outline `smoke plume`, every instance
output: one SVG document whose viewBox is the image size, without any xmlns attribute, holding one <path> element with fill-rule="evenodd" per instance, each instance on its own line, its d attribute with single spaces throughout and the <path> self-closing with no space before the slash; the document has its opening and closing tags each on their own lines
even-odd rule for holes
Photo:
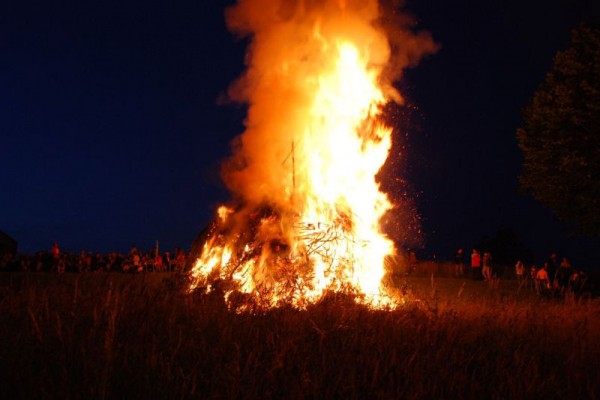
<svg viewBox="0 0 600 400">
<path fill-rule="evenodd" d="M 247 104 L 248 110 L 244 133 L 237 139 L 233 148 L 233 155 L 224 166 L 222 173 L 225 182 L 236 198 L 247 204 L 256 204 L 266 201 L 277 204 L 287 201 L 294 185 L 303 184 L 300 178 L 296 183 L 293 168 L 301 175 L 303 159 L 299 158 L 292 167 L 291 143 L 303 147 L 302 139 L 310 128 L 305 118 L 312 113 L 319 83 L 318 71 L 334 67 L 335 58 L 331 56 L 336 50 L 332 44 L 344 41 L 352 42 L 358 50 L 360 57 L 368 60 L 369 69 L 376 75 L 385 97 L 391 101 L 401 102 L 402 98 L 392 84 L 400 78 L 405 68 L 414 66 L 424 55 L 435 52 L 436 46 L 428 33 L 414 33 L 414 21 L 401 10 L 401 2 L 387 0 L 385 5 L 375 0 L 240 0 L 226 11 L 227 26 L 235 34 L 250 40 L 246 56 L 246 71 L 230 88 L 228 94 L 233 101 Z"/>
</svg>

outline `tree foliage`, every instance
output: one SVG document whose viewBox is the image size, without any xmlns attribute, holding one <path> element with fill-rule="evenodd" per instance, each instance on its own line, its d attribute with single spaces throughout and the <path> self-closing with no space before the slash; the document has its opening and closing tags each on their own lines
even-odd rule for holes
<svg viewBox="0 0 600 400">
<path fill-rule="evenodd" d="M 573 227 L 576 232 L 596 236 L 600 235 L 600 51 L 600 26 L 581 25 L 573 31 L 571 47 L 555 56 L 553 68 L 547 75 L 545 81 L 537 90 L 523 113 L 523 126 L 517 130 L 518 143 L 524 157 L 523 171 L 520 177 L 521 188 L 532 195 L 555 213 L 560 219 Z"/>
<path fill-rule="evenodd" d="M 534 260 L 532 252 L 530 248 L 522 242 L 513 229 L 507 228 L 499 229 L 493 237 L 485 236 L 476 243 L 475 247 L 483 251 L 490 251 L 493 257 L 494 263 L 498 265 L 514 265 L 518 259 L 526 263 L 532 263 Z"/>
</svg>

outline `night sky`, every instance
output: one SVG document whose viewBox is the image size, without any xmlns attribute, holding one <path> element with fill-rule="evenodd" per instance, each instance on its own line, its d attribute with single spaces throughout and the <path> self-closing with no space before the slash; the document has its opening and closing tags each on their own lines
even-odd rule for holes
<svg viewBox="0 0 600 400">
<path fill-rule="evenodd" d="M 243 131 L 244 107 L 220 102 L 229 85 L 242 72 L 246 42 L 237 39 L 226 30 L 223 11 L 232 1 L 182 1 L 166 3 L 113 1 L 3 2 L 0 11 L 0 227 L 19 242 L 19 251 L 28 252 L 49 248 L 56 239 L 64 250 L 124 251 L 134 244 L 146 250 L 158 240 L 165 251 L 176 246 L 186 248 L 211 219 L 215 206 L 230 198 L 218 175 L 221 161 L 229 154 L 229 142 Z M 572 258 L 576 265 L 598 266 L 600 241 L 575 237 L 533 198 L 518 193 L 518 180 L 522 157 L 516 143 L 516 130 L 521 122 L 521 111 L 551 66 L 554 53 L 569 46 L 571 29 L 581 21 L 600 20 L 600 7 L 596 1 L 551 0 L 412 1 L 405 7 L 417 20 L 417 29 L 430 31 L 441 49 L 408 72 L 399 86 L 406 98 L 410 119 L 396 135 L 405 141 L 405 172 L 420 218 L 425 247 L 419 251 L 423 257 L 451 258 L 457 245 L 469 248 L 483 237 L 505 228 L 511 228 L 541 261 L 553 250 Z"/>
</svg>

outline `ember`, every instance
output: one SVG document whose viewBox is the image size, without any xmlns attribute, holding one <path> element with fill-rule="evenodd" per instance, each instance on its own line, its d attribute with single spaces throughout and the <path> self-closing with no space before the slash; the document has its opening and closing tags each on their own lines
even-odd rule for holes
<svg viewBox="0 0 600 400">
<path fill-rule="evenodd" d="M 390 44 L 380 23 L 380 11 L 377 1 L 302 1 L 242 0 L 226 11 L 228 26 L 235 32 L 253 37 L 247 59 L 248 69 L 230 91 L 232 99 L 249 104 L 246 128 L 223 172 L 225 181 L 237 200 L 232 207 L 222 206 L 191 274 L 191 289 L 203 287 L 211 291 L 217 282 L 228 300 L 233 292 L 247 294 L 256 303 L 267 308 L 287 303 L 300 308 L 317 301 L 327 292 L 353 293 L 359 301 L 375 306 L 391 306 L 395 304 L 382 285 L 385 258 L 394 254 L 394 243 L 381 232 L 379 220 L 392 206 L 386 195 L 380 191 L 375 177 L 389 154 L 392 130 L 380 121 L 381 107 L 391 99 L 401 99 L 385 73 L 392 55 Z M 425 44 L 419 55 L 431 50 L 433 42 L 427 37 L 419 39 Z"/>
</svg>

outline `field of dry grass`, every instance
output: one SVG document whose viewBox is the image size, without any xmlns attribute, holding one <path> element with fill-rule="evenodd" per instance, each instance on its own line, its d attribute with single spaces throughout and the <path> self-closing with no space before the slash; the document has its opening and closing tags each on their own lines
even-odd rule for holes
<svg viewBox="0 0 600 400">
<path fill-rule="evenodd" d="M 540 299 L 530 293 L 517 292 L 515 283 L 507 280 L 492 288 L 483 283 L 457 279 L 397 278 L 394 283 L 409 301 L 396 311 L 372 311 L 354 304 L 347 296 L 331 296 L 304 312 L 285 308 L 254 315 L 230 313 L 218 295 L 182 294 L 179 283 L 171 275 L 65 274 L 0 274 L 0 370 L 2 374 L 0 398 L 262 398 L 308 398 L 497 399 L 519 399 L 598 398 L 600 394 L 600 304 L 598 300 L 564 299 Z"/>
</svg>

